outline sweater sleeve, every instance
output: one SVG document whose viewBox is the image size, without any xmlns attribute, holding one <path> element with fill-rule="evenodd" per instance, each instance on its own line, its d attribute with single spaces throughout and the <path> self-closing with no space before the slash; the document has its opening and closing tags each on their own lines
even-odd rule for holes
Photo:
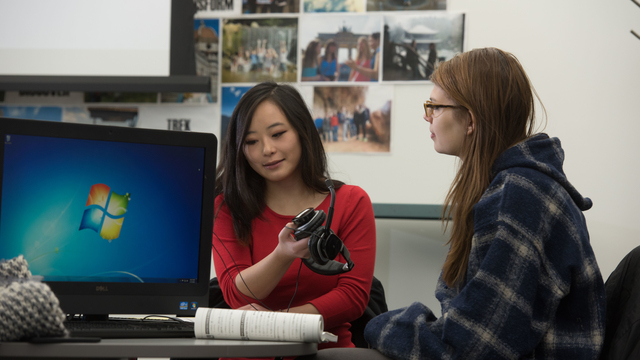
<svg viewBox="0 0 640 360">
<path fill-rule="evenodd" d="M 536 196 L 517 191 L 511 193 L 506 185 L 485 203 L 486 207 L 475 210 L 475 225 L 466 283 L 443 309 L 442 326 L 434 326 L 435 317 L 423 304 L 415 303 L 406 308 L 382 314 L 369 323 L 365 331 L 365 337 L 370 344 L 387 356 L 399 359 L 516 359 L 531 355 L 551 325 L 560 301 L 568 293 L 569 288 L 545 257 L 544 245 L 557 222 L 549 212 L 551 208 L 562 209 L 562 205 L 542 202 Z"/>
<path fill-rule="evenodd" d="M 348 198 L 348 202 L 341 211 L 343 215 L 336 233 L 348 250 L 351 258 L 355 265 L 351 271 L 338 275 L 337 286 L 327 293 L 310 301 L 323 316 L 327 329 L 355 320 L 363 314 L 368 302 L 375 261 L 376 249 L 376 241 L 375 220 L 370 199 L 363 189 L 350 185 L 351 192 Z M 342 255 L 336 259 L 343 263 Z"/>
<path fill-rule="evenodd" d="M 233 309 L 247 304 L 248 302 L 235 288 L 234 280 L 238 273 L 248 268 L 252 265 L 251 250 L 249 246 L 243 246 L 239 244 L 234 232 L 231 214 L 227 206 L 223 205 L 217 213 L 214 223 L 214 229 L 212 242 L 215 273 L 220 285 L 225 300 Z M 222 201 L 222 196 L 217 196 L 215 203 L 215 210 L 219 209 L 220 204 Z"/>
<path fill-rule="evenodd" d="M 539 341 L 549 324 L 550 316 L 557 308 L 558 294 L 552 294 L 539 288 L 539 284 L 536 280 L 540 270 L 538 262 L 534 260 L 527 264 L 519 263 L 527 269 L 523 271 L 515 271 L 512 276 L 497 276 L 489 270 L 482 269 L 451 302 L 450 306 L 443 316 L 442 328 L 435 326 L 435 318 L 429 309 L 417 302 L 406 308 L 379 315 L 368 324 L 365 331 L 365 339 L 375 348 L 390 357 L 400 359 L 516 359 L 531 353 Z M 497 266 L 507 267 L 507 260 L 519 256 L 516 251 L 502 250 L 486 257 L 487 262 L 492 262 Z M 534 313 L 534 305 L 536 310 L 543 313 Z"/>
</svg>

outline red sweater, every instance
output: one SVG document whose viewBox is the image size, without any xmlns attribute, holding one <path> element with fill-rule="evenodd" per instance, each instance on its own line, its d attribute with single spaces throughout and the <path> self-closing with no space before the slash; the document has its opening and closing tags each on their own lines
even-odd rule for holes
<svg viewBox="0 0 640 360">
<path fill-rule="evenodd" d="M 376 245 L 375 221 L 371 202 L 366 192 L 357 186 L 343 185 L 336 192 L 333 217 L 331 228 L 346 246 L 355 265 L 351 271 L 343 274 L 331 276 L 319 275 L 302 264 L 298 289 L 291 307 L 294 307 L 310 303 L 316 307 L 324 319 L 325 330 L 338 336 L 338 343 L 319 344 L 319 348 L 334 347 L 353 347 L 348 323 L 360 317 L 366 308 L 374 269 Z M 214 220 L 214 267 L 226 302 L 233 308 L 247 305 L 247 301 L 240 296 L 231 280 L 241 271 L 260 261 L 274 250 L 278 243 L 278 235 L 283 228 L 297 214 L 281 215 L 276 213 L 267 207 L 262 214 L 265 219 L 254 219 L 252 226 L 253 242 L 252 246 L 240 246 L 233 231 L 232 219 L 228 208 L 224 204 Z M 295 290 L 297 274 L 302 260 L 296 259 L 279 283 L 269 296 L 261 301 L 274 310 L 287 308 Z M 328 213 L 330 202 L 330 195 L 316 209 Z M 220 194 L 215 200 L 216 211 L 223 199 Z M 344 263 L 343 256 L 339 255 L 335 260 Z"/>
</svg>

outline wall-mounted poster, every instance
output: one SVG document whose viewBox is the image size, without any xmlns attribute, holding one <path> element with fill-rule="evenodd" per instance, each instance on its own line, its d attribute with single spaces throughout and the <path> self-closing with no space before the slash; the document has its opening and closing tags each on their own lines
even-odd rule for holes
<svg viewBox="0 0 640 360">
<path fill-rule="evenodd" d="M 173 103 L 196 104 L 207 104 L 215 102 L 211 93 L 160 93 L 160 103 Z"/>
<path fill-rule="evenodd" d="M 234 9 L 236 8 L 234 0 L 193 0 L 196 6 L 197 11 L 195 15 L 196 18 L 216 17 L 228 15 L 239 12 Z"/>
<path fill-rule="evenodd" d="M 219 135 L 220 125 L 220 120 L 218 108 L 213 106 L 184 106 L 172 104 L 166 104 L 162 105 L 139 105 L 139 118 L 137 127 L 143 128 L 191 132 L 200 132 L 211 133 Z"/>
<path fill-rule="evenodd" d="M 79 104 L 83 103 L 83 92 L 57 91 L 7 91 L 5 97 L 5 102 L 13 104 L 35 104 L 39 105 L 52 104 L 56 105 L 67 104 Z M 0 92 L 0 102 L 4 101 L 2 99 L 4 92 Z"/>
<path fill-rule="evenodd" d="M 318 13 L 329 12 L 360 12 L 360 13 L 364 11 L 364 0 L 303 0 L 304 2 L 303 8 L 305 13 L 306 12 L 310 13 L 314 12 Z"/>
<path fill-rule="evenodd" d="M 249 82 L 253 83 L 271 80 L 279 82 L 295 82 L 297 75 L 297 48 L 298 18 L 260 18 L 224 19 L 222 28 L 223 40 L 222 45 L 223 51 L 221 71 L 222 71 L 222 83 L 238 83 Z"/>
<path fill-rule="evenodd" d="M 451 59 L 454 55 L 463 51 L 464 19 L 464 14 L 445 12 L 425 12 L 419 15 L 409 15 L 401 14 L 384 16 L 385 21 L 383 40 L 384 53 L 383 58 L 383 81 L 427 81 L 439 63 Z"/>
<path fill-rule="evenodd" d="M 428 10 L 446 10 L 446 0 L 367 0 L 367 11 L 405 11 Z"/>
<path fill-rule="evenodd" d="M 63 112 L 62 121 L 67 122 L 101 125 L 131 127 L 136 127 L 138 122 L 138 106 L 106 106 L 69 107 L 65 107 Z"/>
<path fill-rule="evenodd" d="M 391 116 L 393 93 L 393 86 L 315 86 L 313 92 L 313 116 L 315 124 L 327 152 L 389 152 L 391 141 Z"/>
<path fill-rule="evenodd" d="M 242 10 L 243 14 L 268 14 L 291 13 L 299 13 L 299 4 L 300 0 L 242 0 Z"/>
<path fill-rule="evenodd" d="M 150 93 L 136 92 L 84 92 L 84 102 L 87 103 L 157 103 L 158 97 L 158 93 L 154 92 Z"/>
<path fill-rule="evenodd" d="M 219 29 L 220 19 L 200 18 L 194 18 L 194 52 L 196 64 L 196 75 L 201 76 L 206 76 L 210 78 L 211 87 L 209 93 L 162 93 L 159 100 L 164 103 L 210 103 L 217 102 L 218 94 L 218 84 L 219 76 L 218 72 L 219 58 Z"/>
<path fill-rule="evenodd" d="M 62 108 L 58 106 L 0 106 L 0 117 L 23 119 L 58 121 L 62 121 Z"/>
<path fill-rule="evenodd" d="M 194 20 L 194 37 L 196 68 L 196 74 L 199 76 L 206 76 L 210 78 L 211 86 L 210 95 L 212 102 L 217 102 L 217 93 L 219 73 L 218 75 L 219 49 L 219 19 L 207 19 L 201 18 Z"/>
<path fill-rule="evenodd" d="M 378 81 L 379 72 L 382 17 L 375 15 L 338 15 L 329 17 L 325 16 L 305 17 L 304 22 L 300 25 L 301 53 L 302 58 L 300 79 L 302 82 L 315 81 L 362 82 Z"/>
</svg>

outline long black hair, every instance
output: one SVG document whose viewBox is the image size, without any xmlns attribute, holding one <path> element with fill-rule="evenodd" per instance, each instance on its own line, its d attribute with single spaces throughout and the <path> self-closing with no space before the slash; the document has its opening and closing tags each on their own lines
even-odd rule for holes
<svg viewBox="0 0 640 360">
<path fill-rule="evenodd" d="M 215 195 L 223 194 L 224 200 L 232 215 L 235 234 L 241 244 L 248 245 L 252 242 L 252 222 L 256 217 L 260 217 L 266 206 L 265 199 L 266 184 L 265 179 L 251 168 L 244 154 L 244 140 L 248 131 L 256 108 L 264 101 L 270 101 L 277 105 L 298 134 L 301 148 L 300 168 L 303 182 L 309 189 L 321 193 L 329 193 L 324 181 L 329 177 L 326 156 L 323 145 L 308 107 L 297 90 L 292 86 L 269 81 L 258 84 L 245 93 L 236 106 L 230 120 L 221 154 L 221 158 L 216 174 L 216 186 Z M 344 183 L 334 180 L 334 187 L 338 188 Z"/>
</svg>

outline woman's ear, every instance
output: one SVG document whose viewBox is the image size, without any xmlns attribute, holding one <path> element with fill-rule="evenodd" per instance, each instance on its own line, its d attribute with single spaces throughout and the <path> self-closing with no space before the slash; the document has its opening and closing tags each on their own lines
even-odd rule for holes
<svg viewBox="0 0 640 360">
<path fill-rule="evenodd" d="M 469 117 L 468 122 L 467 135 L 471 135 L 475 130 L 476 119 L 474 115 L 470 110 L 469 113 Z"/>
</svg>

